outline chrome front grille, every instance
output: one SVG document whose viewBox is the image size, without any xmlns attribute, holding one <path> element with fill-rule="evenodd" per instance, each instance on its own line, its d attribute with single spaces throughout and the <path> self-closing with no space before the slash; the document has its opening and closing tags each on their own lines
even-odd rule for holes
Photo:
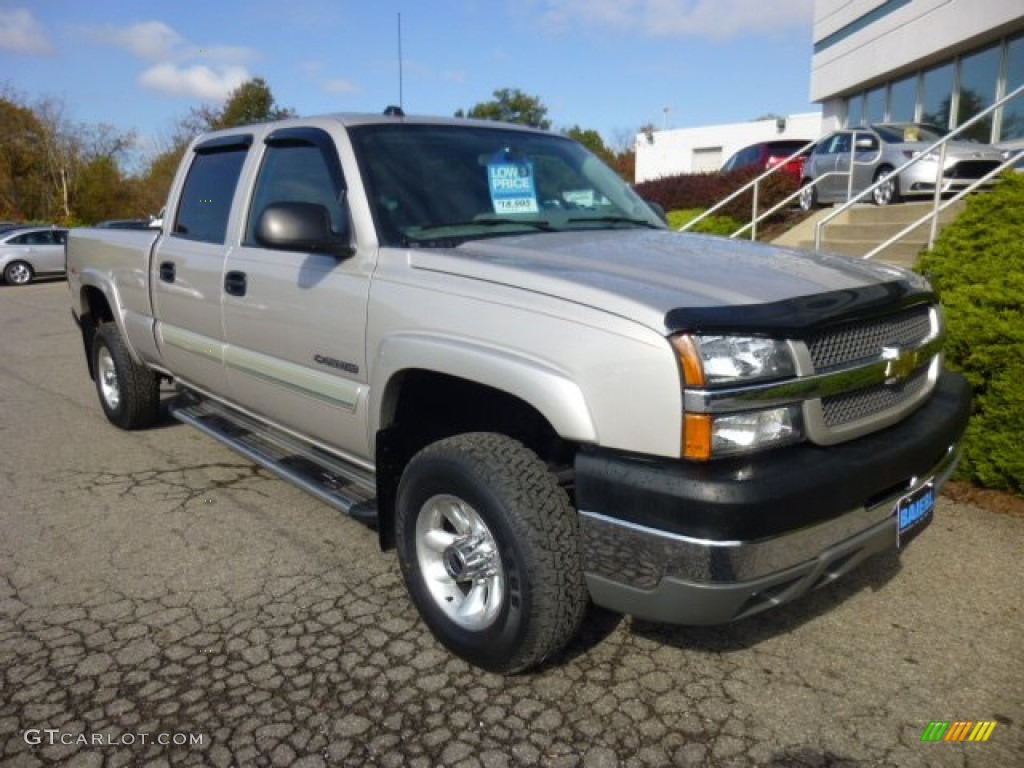
<svg viewBox="0 0 1024 768">
<path fill-rule="evenodd" d="M 929 378 L 927 366 L 920 369 L 909 378 L 899 383 L 877 385 L 836 396 L 823 398 L 822 405 L 823 418 L 827 427 L 832 428 L 869 418 L 877 414 L 888 412 L 919 396 L 927 386 Z"/>
<path fill-rule="evenodd" d="M 937 311 L 930 304 L 919 304 L 888 315 L 841 325 L 824 330 L 806 340 L 807 355 L 815 375 L 849 377 L 849 386 L 841 391 L 833 390 L 819 399 L 809 399 L 803 408 L 808 439 L 819 444 L 835 444 L 883 428 L 897 421 L 926 398 L 937 380 L 938 366 L 933 357 L 937 350 L 935 338 L 939 330 Z M 932 350 L 918 358 L 915 350 Z M 874 371 L 874 375 L 862 376 L 864 371 Z"/>
<path fill-rule="evenodd" d="M 881 356 L 883 347 L 905 348 L 917 345 L 929 337 L 932 331 L 930 305 L 919 305 L 899 313 L 867 322 L 853 323 L 826 330 L 809 338 L 807 345 L 815 371 L 819 373 L 835 367 L 848 365 L 863 361 L 877 359 Z"/>
</svg>

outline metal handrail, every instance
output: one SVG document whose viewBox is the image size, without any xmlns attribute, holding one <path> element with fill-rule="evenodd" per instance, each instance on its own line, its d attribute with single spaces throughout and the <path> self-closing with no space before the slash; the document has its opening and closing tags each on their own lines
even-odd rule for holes
<svg viewBox="0 0 1024 768">
<path fill-rule="evenodd" d="M 848 198 L 852 193 L 853 166 L 861 166 L 870 165 L 871 163 L 857 161 L 855 157 L 856 149 L 852 141 L 850 153 L 850 171 L 830 171 L 807 181 L 774 206 L 756 216 L 756 193 L 754 216 L 750 222 L 744 225 L 729 235 L 729 239 L 734 239 L 747 230 L 752 228 L 751 240 L 756 239 L 756 224 L 767 218 L 788 205 L 792 201 L 797 200 L 806 189 L 815 187 L 824 179 L 834 176 L 844 176 L 848 178 Z M 692 224 L 697 218 L 687 223 Z"/>
<path fill-rule="evenodd" d="M 884 177 L 876 181 L 817 222 L 815 229 L 815 249 L 821 249 L 822 231 L 825 225 L 872 193 L 890 179 L 897 184 L 899 174 L 924 159 L 935 150 L 939 148 L 939 155 L 935 188 L 933 199 L 933 210 L 918 225 L 928 218 L 932 218 L 933 224 L 928 245 L 929 249 L 934 243 L 938 212 L 945 161 L 945 152 L 947 144 L 963 131 L 975 124 L 1005 104 L 1024 93 L 1024 85 L 1022 85 L 935 142 Z M 965 194 L 975 189 L 987 180 L 988 176 L 976 180 L 961 191 Z"/>
<path fill-rule="evenodd" d="M 757 217 L 758 194 L 760 182 L 779 172 L 789 163 L 817 144 L 817 139 L 808 143 L 776 165 L 776 166 L 761 174 L 679 228 L 679 231 L 687 231 L 695 225 L 710 216 L 730 202 L 749 190 L 753 188 L 752 215 L 751 222 L 729 236 L 734 237 L 749 228 L 753 228 L 751 235 L 752 240 L 756 239 L 756 224 L 765 216 Z"/>
<path fill-rule="evenodd" d="M 934 244 L 936 226 L 938 219 L 938 215 L 960 200 L 979 186 L 1002 173 L 1005 169 L 1024 159 L 1024 149 L 1008 159 L 966 188 L 960 191 L 932 211 L 925 214 L 874 248 L 862 257 L 862 259 L 870 259 L 930 219 L 932 220 L 932 232 L 929 240 L 928 249 L 932 248 Z"/>
</svg>

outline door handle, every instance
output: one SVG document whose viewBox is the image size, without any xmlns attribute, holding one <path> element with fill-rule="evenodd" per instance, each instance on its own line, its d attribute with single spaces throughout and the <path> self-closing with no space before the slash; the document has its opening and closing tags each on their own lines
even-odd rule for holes
<svg viewBox="0 0 1024 768">
<path fill-rule="evenodd" d="M 226 293 L 235 296 L 244 296 L 247 288 L 247 278 L 246 273 L 238 271 L 230 271 L 225 274 L 224 283 L 224 289 Z"/>
<path fill-rule="evenodd" d="M 162 262 L 159 266 L 159 277 L 161 281 L 171 283 L 175 282 L 176 274 L 175 264 L 172 262 Z"/>
</svg>

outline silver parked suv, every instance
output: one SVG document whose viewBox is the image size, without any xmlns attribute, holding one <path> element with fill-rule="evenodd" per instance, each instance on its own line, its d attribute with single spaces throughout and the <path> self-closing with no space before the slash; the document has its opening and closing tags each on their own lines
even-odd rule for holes
<svg viewBox="0 0 1024 768">
<path fill-rule="evenodd" d="M 844 202 L 849 192 L 855 196 L 873 183 L 888 176 L 897 168 L 921 153 L 942 137 L 943 132 L 934 126 L 916 123 L 890 123 L 837 131 L 823 138 L 805 164 L 800 203 L 806 211 L 821 203 Z M 1002 160 L 1001 152 L 992 146 L 964 140 L 948 142 L 941 177 L 941 192 L 952 192 L 964 188 L 996 167 Z M 871 195 L 876 205 L 887 205 L 908 197 L 934 194 L 938 172 L 939 153 L 934 151 L 892 180 L 879 186 Z M 850 185 L 851 156 L 853 161 L 852 192 Z"/>
</svg>

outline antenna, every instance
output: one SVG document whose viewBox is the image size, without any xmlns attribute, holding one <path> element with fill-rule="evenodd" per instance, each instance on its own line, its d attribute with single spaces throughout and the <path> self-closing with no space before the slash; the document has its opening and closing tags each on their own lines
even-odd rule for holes
<svg viewBox="0 0 1024 768">
<path fill-rule="evenodd" d="M 402 41 L 401 12 L 397 13 L 397 32 L 398 54 L 399 88 L 399 106 L 401 109 L 404 105 L 403 96 L 403 64 Z"/>
</svg>

